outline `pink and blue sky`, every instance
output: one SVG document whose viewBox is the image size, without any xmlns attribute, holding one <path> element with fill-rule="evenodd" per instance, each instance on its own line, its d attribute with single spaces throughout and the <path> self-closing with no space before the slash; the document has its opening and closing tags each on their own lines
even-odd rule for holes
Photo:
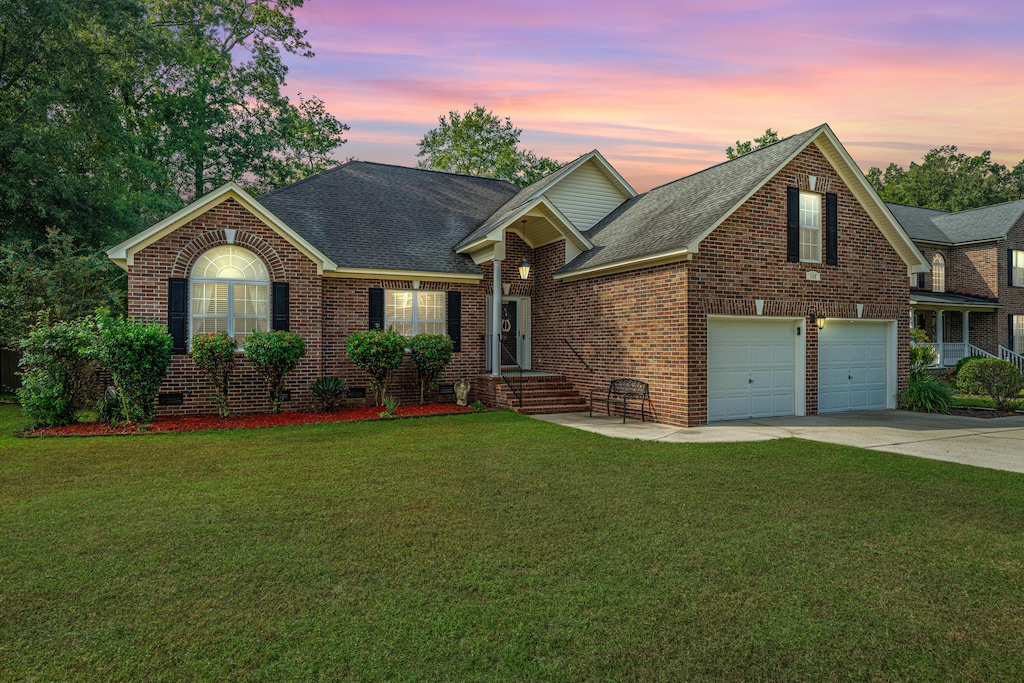
<svg viewBox="0 0 1024 683">
<path fill-rule="evenodd" d="M 1018 0 L 945 1 L 941 0 L 765 1 L 717 0 L 523 0 L 499 3 L 482 0 L 310 0 L 295 14 L 318 56 L 311 60 L 290 59 L 289 91 L 320 96 L 333 114 L 352 127 L 338 156 L 411 166 L 416 163 L 417 141 L 449 110 L 465 111 L 478 102 L 523 129 L 522 147 L 565 162 L 597 147 L 636 189 L 641 191 L 723 161 L 726 146 L 758 136 L 769 126 L 788 136 L 827 121 L 863 169 L 894 161 L 905 166 L 936 146 L 952 143 L 971 155 L 990 149 L 995 160 L 1012 166 L 1024 158 L 1024 9 Z"/>
</svg>

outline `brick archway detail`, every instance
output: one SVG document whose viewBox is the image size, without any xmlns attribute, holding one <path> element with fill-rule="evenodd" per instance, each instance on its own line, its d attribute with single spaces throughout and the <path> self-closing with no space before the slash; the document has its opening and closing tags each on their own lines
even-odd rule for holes
<svg viewBox="0 0 1024 683">
<path fill-rule="evenodd" d="M 196 237 L 183 247 L 176 257 L 172 272 L 174 277 L 185 278 L 190 277 L 193 266 L 200 255 L 214 247 L 229 244 L 224 230 L 213 230 Z M 285 280 L 285 269 L 281 258 L 270 244 L 258 235 L 240 229 L 236 234 L 233 244 L 250 250 L 257 254 L 267 266 L 271 282 Z"/>
</svg>

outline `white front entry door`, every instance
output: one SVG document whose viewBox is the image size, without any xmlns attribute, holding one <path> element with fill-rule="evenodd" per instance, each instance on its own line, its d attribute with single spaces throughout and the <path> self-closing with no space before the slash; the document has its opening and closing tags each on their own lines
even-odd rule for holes
<svg viewBox="0 0 1024 683">
<path fill-rule="evenodd" d="M 890 390 L 888 384 L 888 338 L 891 323 L 884 321 L 851 321 L 829 319 L 818 333 L 818 412 L 823 413 L 858 410 L 887 409 Z"/>
<path fill-rule="evenodd" d="M 798 393 L 797 332 L 801 327 L 799 322 L 788 320 L 761 319 L 708 319 L 708 421 L 713 421 L 762 417 L 792 415 L 802 412 L 802 406 L 798 406 Z"/>
</svg>

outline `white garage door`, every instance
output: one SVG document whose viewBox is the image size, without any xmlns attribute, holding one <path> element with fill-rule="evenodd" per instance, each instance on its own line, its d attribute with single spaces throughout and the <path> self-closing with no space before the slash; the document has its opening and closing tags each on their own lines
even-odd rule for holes
<svg viewBox="0 0 1024 683">
<path fill-rule="evenodd" d="M 854 410 L 885 409 L 887 405 L 887 335 L 889 326 L 883 322 L 846 321 L 828 320 L 823 329 L 819 330 L 818 371 L 819 380 L 818 397 L 818 413 L 824 413 Z"/>
<path fill-rule="evenodd" d="M 708 421 L 791 415 L 796 413 L 796 323 L 791 321 L 755 320 L 708 320 Z"/>
</svg>

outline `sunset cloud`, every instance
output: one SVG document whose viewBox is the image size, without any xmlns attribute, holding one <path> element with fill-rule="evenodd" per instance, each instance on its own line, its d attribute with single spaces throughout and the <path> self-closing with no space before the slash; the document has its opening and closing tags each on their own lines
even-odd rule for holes
<svg viewBox="0 0 1024 683">
<path fill-rule="evenodd" d="M 713 1 L 557 2 L 528 0 L 512 6 L 475 2 L 331 2 L 310 0 L 296 15 L 318 54 L 313 60 L 290 60 L 289 89 L 323 97 L 330 110 L 353 128 L 339 156 L 414 165 L 417 140 L 451 109 L 465 110 L 478 102 L 524 129 L 523 144 L 538 153 L 566 161 L 596 147 L 641 191 L 724 160 L 724 147 L 761 134 L 769 125 L 787 136 L 828 121 L 862 168 L 914 161 L 936 145 L 955 144 L 970 154 L 989 148 L 996 160 L 1012 165 L 1024 158 L 1024 83 L 1019 71 L 1024 59 L 1022 12 L 1011 3 L 858 2 L 840 3 Z"/>
</svg>

